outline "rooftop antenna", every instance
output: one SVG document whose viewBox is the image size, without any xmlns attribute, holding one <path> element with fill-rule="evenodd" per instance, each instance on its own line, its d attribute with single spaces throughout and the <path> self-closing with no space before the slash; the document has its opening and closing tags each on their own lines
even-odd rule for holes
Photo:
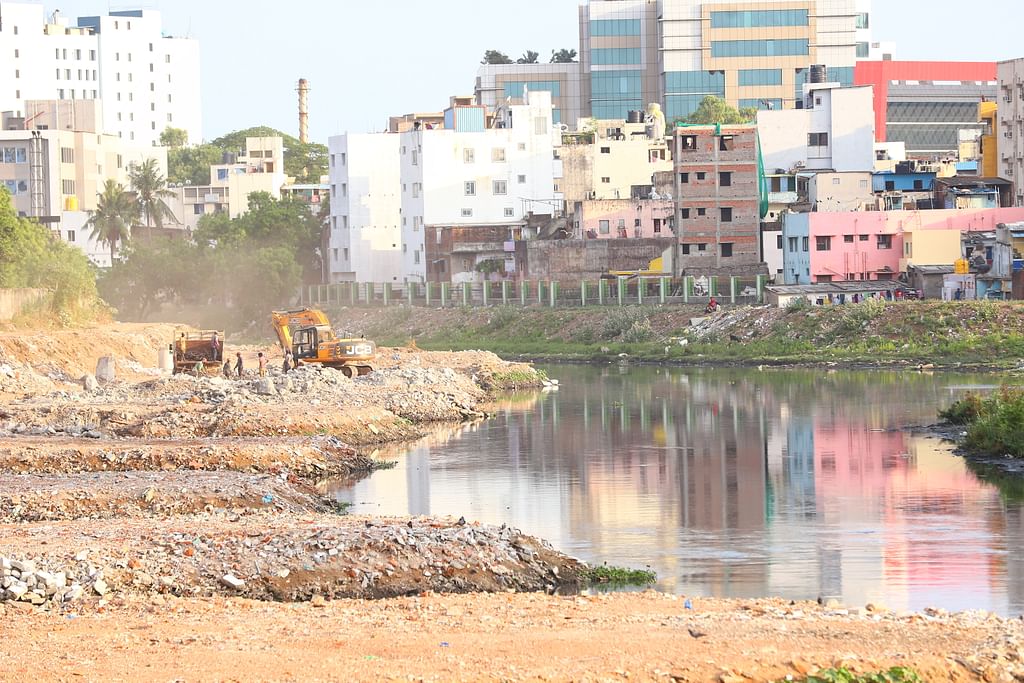
<svg viewBox="0 0 1024 683">
<path fill-rule="evenodd" d="M 308 144 L 309 140 L 308 129 L 308 101 L 309 85 L 308 80 L 304 78 L 299 78 L 297 90 L 298 94 L 299 132 L 299 141 L 304 144 Z"/>
</svg>

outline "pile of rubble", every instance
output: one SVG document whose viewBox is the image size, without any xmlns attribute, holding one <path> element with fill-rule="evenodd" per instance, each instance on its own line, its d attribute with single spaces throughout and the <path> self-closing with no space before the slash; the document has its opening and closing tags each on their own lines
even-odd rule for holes
<svg viewBox="0 0 1024 683">
<path fill-rule="evenodd" d="M 103 596 L 107 591 L 107 586 L 100 571 L 87 564 L 84 555 L 74 570 L 47 571 L 37 568 L 36 560 L 16 559 L 0 555 L 0 602 L 11 601 L 19 601 L 39 605 L 49 602 L 63 603 L 81 599 L 86 592 L 83 586 L 89 587 L 89 591 Z"/>
<path fill-rule="evenodd" d="M 507 527 L 480 526 L 440 519 L 391 520 L 347 517 L 314 517 L 306 520 L 266 515 L 233 518 L 203 514 L 180 519 L 168 528 L 157 529 L 143 520 L 129 519 L 101 523 L 80 521 L 63 523 L 56 543 L 38 544 L 38 534 L 53 532 L 51 527 L 20 528 L 17 538 L 4 540 L 5 554 L 30 559 L 4 560 L 5 600 L 66 600 L 83 596 L 80 590 L 71 596 L 67 588 L 75 585 L 89 587 L 92 593 L 142 594 L 167 593 L 183 596 L 237 595 L 256 599 L 286 601 L 349 597 L 376 598 L 427 592 L 453 592 L 554 589 L 579 585 L 583 564 L 552 549 L 547 543 Z M 88 549 L 69 556 L 68 549 L 87 536 Z M 35 567 L 60 567 L 40 576 Z M 123 538 L 133 538 L 131 545 L 124 544 Z"/>
</svg>

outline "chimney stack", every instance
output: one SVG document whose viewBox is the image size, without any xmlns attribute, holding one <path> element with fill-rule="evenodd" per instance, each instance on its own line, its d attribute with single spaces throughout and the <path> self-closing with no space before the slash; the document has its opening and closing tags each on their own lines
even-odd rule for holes
<svg viewBox="0 0 1024 683">
<path fill-rule="evenodd" d="M 309 85 L 307 79 L 301 78 L 298 83 L 297 91 L 299 95 L 299 141 L 305 144 L 309 143 L 308 124 L 308 99 Z"/>
</svg>

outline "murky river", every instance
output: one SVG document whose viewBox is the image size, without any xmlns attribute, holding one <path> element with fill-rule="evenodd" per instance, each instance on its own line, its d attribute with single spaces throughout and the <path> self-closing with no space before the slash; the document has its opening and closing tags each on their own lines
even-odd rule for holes
<svg viewBox="0 0 1024 683">
<path fill-rule="evenodd" d="M 878 599 L 893 609 L 985 609 L 1012 615 L 1024 614 L 1024 502 L 1010 490 L 982 480 L 940 440 L 902 428 L 934 422 L 937 410 L 968 388 L 992 384 L 994 378 L 908 372 L 778 371 L 555 366 L 546 370 L 561 381 L 560 391 L 519 394 L 502 403 L 496 418 L 475 425 L 442 430 L 407 449 L 385 454 L 399 465 L 334 492 L 358 513 L 464 516 L 487 523 L 507 523 L 550 541 L 557 548 L 588 561 L 655 569 L 661 589 L 690 595 L 732 597 L 838 598 L 854 606 Z"/>
</svg>

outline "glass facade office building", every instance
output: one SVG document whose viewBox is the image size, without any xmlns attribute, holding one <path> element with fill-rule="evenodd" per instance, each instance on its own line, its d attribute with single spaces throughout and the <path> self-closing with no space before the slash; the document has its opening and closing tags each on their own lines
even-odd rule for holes
<svg viewBox="0 0 1024 683">
<path fill-rule="evenodd" d="M 852 86 L 854 65 L 870 41 L 869 0 L 760 0 L 752 2 L 685 0 L 592 0 L 580 8 L 581 86 L 584 112 L 598 118 L 624 118 L 630 109 L 641 109 L 651 102 L 661 103 L 669 121 L 690 114 L 708 94 L 723 98 L 735 106 L 755 106 L 761 108 L 795 108 L 811 64 L 826 64 L 829 80 Z"/>
</svg>

